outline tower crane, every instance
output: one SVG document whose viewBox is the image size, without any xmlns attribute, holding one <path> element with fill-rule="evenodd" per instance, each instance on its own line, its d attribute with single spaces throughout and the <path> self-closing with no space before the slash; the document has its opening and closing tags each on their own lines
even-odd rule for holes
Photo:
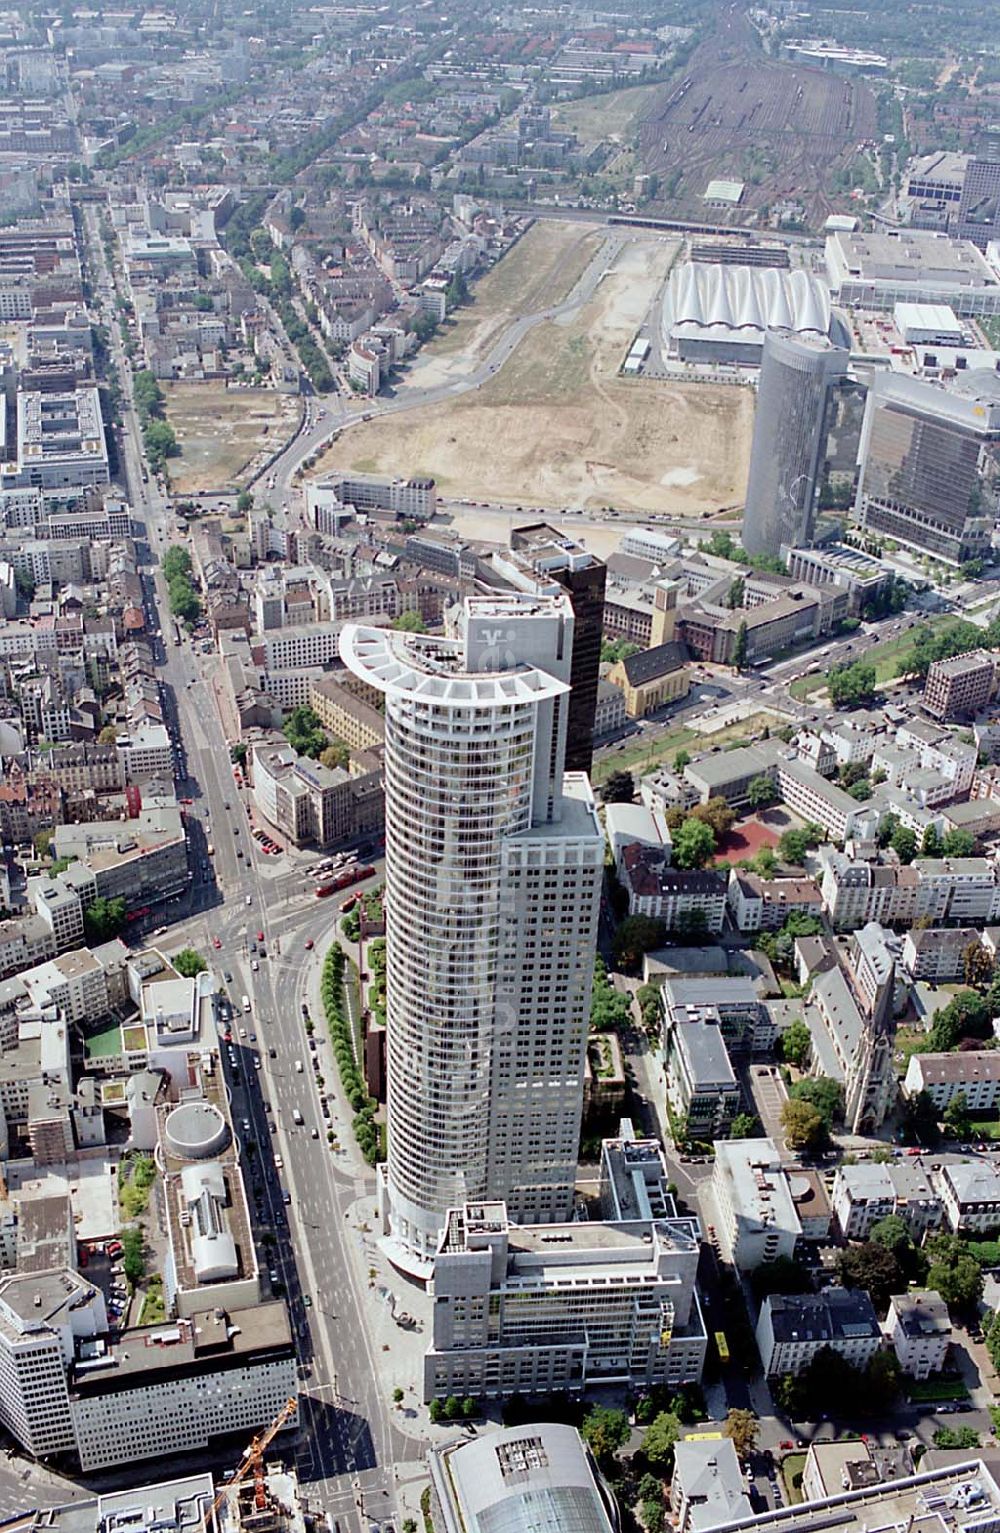
<svg viewBox="0 0 1000 1533">
<path fill-rule="evenodd" d="M 255 1508 L 262 1511 L 268 1502 L 263 1467 L 263 1454 L 279 1431 L 285 1426 L 297 1408 L 297 1399 L 289 1397 L 265 1430 L 253 1437 L 235 1471 L 221 1487 L 209 1509 L 213 1524 L 217 1513 L 230 1491 L 239 1486 L 249 1473 L 253 1473 L 255 1485 Z M 204 1528 L 209 1529 L 209 1514 L 204 1519 Z"/>
</svg>

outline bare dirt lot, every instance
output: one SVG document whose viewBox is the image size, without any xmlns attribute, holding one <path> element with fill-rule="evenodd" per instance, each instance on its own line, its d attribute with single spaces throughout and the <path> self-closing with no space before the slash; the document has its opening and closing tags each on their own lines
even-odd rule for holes
<svg viewBox="0 0 1000 1533">
<path fill-rule="evenodd" d="M 199 383 L 165 383 L 166 413 L 181 446 L 181 455 L 168 463 L 172 489 L 179 494 L 237 486 L 257 454 L 274 451 L 290 436 L 298 416 L 298 399 L 267 390 L 227 389 L 222 381 Z"/>
<path fill-rule="evenodd" d="M 610 248 L 609 267 L 588 303 L 530 331 L 500 371 L 479 389 L 454 400 L 371 421 L 345 432 L 326 456 L 321 467 L 395 474 L 432 474 L 444 495 L 512 504 L 617 508 L 688 515 L 740 499 L 745 485 L 754 401 L 749 390 L 618 377 L 618 367 L 677 253 L 673 241 L 634 238 Z M 508 321 L 523 311 L 518 303 L 503 318 Z"/>
<path fill-rule="evenodd" d="M 762 53 L 751 25 L 737 9 L 722 11 L 716 30 L 694 51 L 682 79 L 664 88 L 656 103 L 644 109 L 638 129 L 640 156 L 645 170 L 659 175 L 661 207 L 672 216 L 683 214 L 720 219 L 719 210 L 705 208 L 701 197 L 713 176 L 745 181 L 743 205 L 731 215 L 735 222 L 745 219 L 746 211 L 788 196 L 802 202 L 813 222 L 835 207 L 830 192 L 834 172 L 853 160 L 859 142 L 877 135 L 877 112 L 874 94 L 866 81 L 768 58 Z"/>
<path fill-rule="evenodd" d="M 565 299 L 596 250 L 600 235 L 595 225 L 541 221 L 534 223 L 499 263 L 474 286 L 475 303 L 459 310 L 430 345 L 422 349 L 420 366 L 428 371 L 436 358 L 460 354 L 477 359 L 483 356 L 513 314 L 529 315 Z"/>
</svg>

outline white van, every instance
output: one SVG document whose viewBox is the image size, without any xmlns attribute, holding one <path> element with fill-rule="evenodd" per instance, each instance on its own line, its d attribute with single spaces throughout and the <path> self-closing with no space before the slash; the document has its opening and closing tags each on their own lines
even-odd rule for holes
<svg viewBox="0 0 1000 1533">
<path fill-rule="evenodd" d="M 303 1064 L 301 1059 L 295 1059 L 295 1069 L 296 1073 L 303 1073 Z"/>
<path fill-rule="evenodd" d="M 296 1125 L 302 1126 L 304 1121 L 301 1111 L 296 1107 L 293 1111 L 293 1120 Z"/>
</svg>

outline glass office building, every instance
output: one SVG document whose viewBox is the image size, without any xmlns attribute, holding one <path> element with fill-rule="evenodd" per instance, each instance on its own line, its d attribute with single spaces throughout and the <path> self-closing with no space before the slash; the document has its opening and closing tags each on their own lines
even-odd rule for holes
<svg viewBox="0 0 1000 1533">
<path fill-rule="evenodd" d="M 748 553 L 780 555 L 782 545 L 808 545 L 812 539 L 817 493 L 823 476 L 828 433 L 833 413 L 834 391 L 846 378 L 848 351 L 830 345 L 811 343 L 790 335 L 767 332 L 763 349 L 743 529 L 743 544 Z"/>
</svg>

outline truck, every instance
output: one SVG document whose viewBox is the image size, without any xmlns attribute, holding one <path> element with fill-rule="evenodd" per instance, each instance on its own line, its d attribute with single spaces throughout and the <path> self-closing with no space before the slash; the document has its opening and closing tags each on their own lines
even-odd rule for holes
<svg viewBox="0 0 1000 1533">
<path fill-rule="evenodd" d="M 244 1013 L 249 1014 L 251 1010 L 251 1005 L 249 997 L 245 994 L 242 997 L 242 1009 Z"/>
<path fill-rule="evenodd" d="M 208 857 L 213 857 L 215 853 L 214 845 L 209 841 L 206 846 L 206 853 Z"/>
</svg>

